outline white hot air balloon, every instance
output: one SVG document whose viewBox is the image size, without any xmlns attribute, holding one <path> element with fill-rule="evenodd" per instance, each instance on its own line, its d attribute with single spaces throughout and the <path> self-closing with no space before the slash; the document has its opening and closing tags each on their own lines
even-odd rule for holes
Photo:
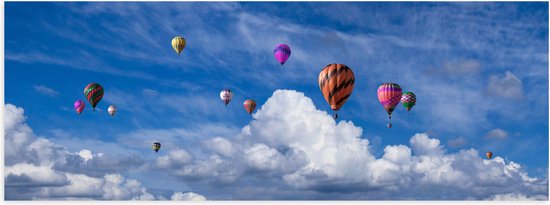
<svg viewBox="0 0 550 205">
<path fill-rule="evenodd" d="M 223 101 L 226 106 L 227 106 L 230 101 L 231 101 L 233 94 L 230 89 L 225 89 L 220 92 L 220 97 L 222 101 Z"/>
<path fill-rule="evenodd" d="M 114 105 L 110 105 L 108 108 L 108 111 L 109 115 L 114 116 L 116 114 L 117 110 L 117 109 Z"/>
</svg>

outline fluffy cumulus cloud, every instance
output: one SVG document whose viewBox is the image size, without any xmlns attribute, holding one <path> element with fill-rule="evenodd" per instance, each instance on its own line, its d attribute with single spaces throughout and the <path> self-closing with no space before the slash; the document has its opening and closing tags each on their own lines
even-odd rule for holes
<svg viewBox="0 0 550 205">
<path fill-rule="evenodd" d="M 159 169 L 183 180 L 209 184 L 211 186 L 230 185 L 235 193 L 245 190 L 270 194 L 275 198 L 296 199 L 304 195 L 309 199 L 320 199 L 329 196 L 334 199 L 463 199 L 496 200 L 513 198 L 522 200 L 533 199 L 548 199 L 547 179 L 530 178 L 518 163 L 507 162 L 499 156 L 489 160 L 484 159 L 476 149 L 466 149 L 453 153 L 448 153 L 438 138 L 430 138 L 426 133 L 418 133 L 411 137 L 408 145 L 389 145 L 385 147 L 383 155 L 378 158 L 373 155 L 368 140 L 361 137 L 363 130 L 349 121 L 335 122 L 329 114 L 324 111 L 317 110 L 312 101 L 302 93 L 289 90 L 277 90 L 253 116 L 254 119 L 235 136 L 226 138 L 217 137 L 204 140 L 201 153 L 188 153 L 182 150 L 173 151 L 164 156 L 158 158 L 156 165 Z M 284 194 L 284 190 L 294 190 L 295 194 Z M 243 199 L 255 198 L 253 196 L 239 195 Z M 171 198 L 179 198 L 181 194 L 176 193 Z M 164 161 L 174 161 L 178 163 L 168 164 Z M 259 179 L 263 183 L 251 183 Z"/>
<path fill-rule="evenodd" d="M 65 199 L 78 200 L 83 199 L 106 200 L 153 200 L 158 199 L 136 180 L 127 178 L 116 172 L 139 166 L 143 162 L 132 156 L 117 158 L 101 153 L 94 153 L 90 150 L 84 149 L 75 153 L 69 152 L 65 147 L 55 144 L 44 138 L 35 135 L 32 130 L 25 122 L 24 110 L 8 103 L 4 108 L 5 144 L 5 195 L 7 200 L 50 199 Z M 184 196 L 192 199 L 200 198 L 200 195 L 188 194 Z M 184 158 L 184 153 L 176 152 L 174 156 L 180 159 Z"/>
<path fill-rule="evenodd" d="M 171 200 L 177 200 L 194 201 L 205 201 L 206 199 L 206 197 L 202 196 L 202 195 L 191 192 L 184 193 L 180 192 L 176 192 L 171 196 Z"/>
</svg>

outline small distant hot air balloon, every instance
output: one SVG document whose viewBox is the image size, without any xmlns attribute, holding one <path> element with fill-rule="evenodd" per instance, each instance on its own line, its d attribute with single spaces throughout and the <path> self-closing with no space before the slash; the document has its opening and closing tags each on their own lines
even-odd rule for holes
<svg viewBox="0 0 550 205">
<path fill-rule="evenodd" d="M 102 86 L 96 83 L 89 83 L 84 89 L 84 94 L 86 98 L 92 106 L 95 112 L 95 108 L 102 98 L 104 94 L 104 90 L 103 90 Z"/>
<path fill-rule="evenodd" d="M 245 109 L 247 113 L 251 114 L 255 109 L 256 107 L 256 103 L 255 101 L 251 99 L 247 99 L 244 103 L 244 105 L 243 103 Z"/>
<path fill-rule="evenodd" d="M 391 119 L 391 115 L 393 111 L 400 101 L 401 99 L 402 94 L 402 90 L 400 86 L 398 84 L 394 83 L 385 83 L 381 85 L 380 85 L 377 91 L 378 98 L 380 102 L 383 106 L 386 111 L 387 111 L 389 119 Z M 390 121 L 387 128 L 391 128 L 391 122 Z"/>
<path fill-rule="evenodd" d="M 491 159 L 493 154 L 491 153 L 493 152 L 488 152 L 487 151 L 486 156 L 489 160 Z"/>
<path fill-rule="evenodd" d="M 109 115 L 114 116 L 116 114 L 117 110 L 116 106 L 112 105 L 111 104 L 108 108 L 108 111 Z"/>
<path fill-rule="evenodd" d="M 344 104 L 350 96 L 353 90 L 355 78 L 352 69 L 347 66 L 343 64 L 329 64 L 323 68 L 319 75 L 318 82 L 322 93 L 325 99 L 331 107 L 333 111 L 337 112 Z M 332 117 L 335 119 L 339 118 L 338 117 L 337 113 Z"/>
<path fill-rule="evenodd" d="M 74 103 L 74 108 L 76 111 L 78 115 L 80 115 L 82 111 L 83 111 L 85 107 L 85 103 L 81 100 L 76 100 Z"/>
<path fill-rule="evenodd" d="M 401 102 L 408 112 L 415 104 L 416 102 L 416 95 L 412 92 L 407 92 L 403 93 L 401 98 Z"/>
<path fill-rule="evenodd" d="M 223 101 L 226 106 L 227 106 L 230 101 L 231 101 L 233 94 L 230 89 L 225 89 L 220 92 L 220 97 L 222 101 Z"/>
<path fill-rule="evenodd" d="M 181 52 L 185 47 L 186 46 L 186 42 L 185 38 L 184 38 L 180 36 L 177 36 L 173 38 L 171 42 L 173 48 L 179 56 Z"/>
<path fill-rule="evenodd" d="M 158 142 L 154 142 L 152 147 L 155 152 L 158 153 L 159 149 L 160 151 L 161 146 L 162 145 Z"/>
<path fill-rule="evenodd" d="M 279 44 L 274 50 L 274 55 L 277 60 L 281 65 L 281 66 L 287 61 L 291 54 L 291 50 L 289 46 L 285 44 Z"/>
</svg>

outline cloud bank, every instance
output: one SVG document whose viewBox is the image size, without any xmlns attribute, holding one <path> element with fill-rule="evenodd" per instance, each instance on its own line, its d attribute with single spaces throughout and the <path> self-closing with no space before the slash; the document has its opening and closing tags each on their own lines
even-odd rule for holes
<svg viewBox="0 0 550 205">
<path fill-rule="evenodd" d="M 69 152 L 65 147 L 53 143 L 42 137 L 36 136 L 32 130 L 25 122 L 24 110 L 8 103 L 5 107 L 4 119 L 5 133 L 5 200 L 56 199 L 81 200 L 149 200 L 162 199 L 162 197 L 152 195 L 139 181 L 127 178 L 118 173 L 144 164 L 138 156 L 126 156 L 118 158 L 102 153 L 94 153 L 90 150 L 84 149 L 76 153 Z M 187 200 L 206 199 L 204 196 L 189 192 L 184 194 L 179 192 L 184 197 L 179 197 L 178 200 Z"/>
<path fill-rule="evenodd" d="M 438 138 L 430 138 L 426 133 L 418 133 L 411 137 L 408 145 L 389 145 L 385 147 L 383 155 L 378 158 L 373 155 L 368 140 L 361 138 L 363 129 L 348 121 L 335 122 L 327 112 L 317 110 L 312 101 L 302 93 L 289 90 L 277 90 L 253 116 L 253 120 L 236 136 L 229 138 L 217 137 L 203 141 L 202 153 L 190 153 L 182 149 L 169 150 L 167 154 L 157 159 L 156 167 L 182 180 L 194 180 L 202 183 L 206 182 L 212 186 L 229 185 L 237 190 L 246 188 L 256 190 L 262 190 L 275 196 L 283 190 L 269 190 L 268 186 L 294 190 L 298 193 L 314 193 L 310 199 L 319 199 L 324 194 L 335 194 L 336 199 L 473 199 L 477 200 L 494 199 L 547 199 L 547 180 L 529 177 L 519 164 L 510 161 L 506 162 L 500 155 L 491 160 L 486 160 L 476 149 L 464 149 L 454 153 L 448 153 Z M 297 195 L 286 194 L 279 197 L 289 199 L 297 199 Z M 254 199 L 254 196 L 239 196 L 245 199 Z M 255 180 L 262 183 L 250 185 Z"/>
</svg>

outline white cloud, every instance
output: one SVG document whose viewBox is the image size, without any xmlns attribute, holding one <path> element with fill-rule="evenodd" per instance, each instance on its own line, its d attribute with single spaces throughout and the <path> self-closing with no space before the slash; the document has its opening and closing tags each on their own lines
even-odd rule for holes
<svg viewBox="0 0 550 205">
<path fill-rule="evenodd" d="M 437 139 L 433 138 L 429 138 L 427 134 L 417 134 L 411 138 L 410 141 L 413 151 L 417 155 L 434 155 L 436 156 L 441 155 L 444 153 L 443 146 L 440 145 L 440 141 Z"/>
<path fill-rule="evenodd" d="M 82 150 L 78 153 L 80 157 L 81 157 L 86 161 L 91 160 L 89 159 L 93 159 L 93 156 L 91 151 L 86 149 Z"/>
<path fill-rule="evenodd" d="M 507 71 L 502 75 L 491 75 L 489 78 L 489 83 L 487 89 L 488 93 L 490 94 L 499 96 L 511 99 L 522 99 L 523 95 L 523 90 L 522 92 L 523 86 L 522 81 L 515 75 L 511 71 Z"/>
<path fill-rule="evenodd" d="M 481 69 L 481 64 L 478 60 L 472 59 L 467 59 L 469 60 L 465 60 L 457 62 L 450 62 L 445 64 L 444 67 L 445 71 L 450 74 L 468 74 L 477 73 L 482 70 Z"/>
<path fill-rule="evenodd" d="M 363 193 L 359 198 L 374 199 L 486 199 L 498 194 L 513 193 L 528 195 L 540 195 L 548 192 L 546 179 L 531 178 L 517 163 L 504 161 L 501 157 L 496 157 L 492 160 L 485 160 L 478 151 L 473 149 L 461 150 L 456 153 L 447 153 L 440 141 L 423 133 L 412 136 L 409 145 L 387 145 L 381 158 L 377 158 L 370 152 L 368 139 L 361 139 L 362 129 L 351 122 L 341 121 L 337 124 L 327 112 L 317 110 L 310 99 L 299 92 L 287 90 L 277 90 L 253 116 L 255 120 L 243 128 L 241 133 L 231 140 L 225 139 L 223 144 L 229 144 L 236 151 L 231 155 L 222 155 L 219 148 L 212 148 L 195 155 L 200 157 L 194 158 L 192 162 L 162 169 L 172 175 L 187 180 L 191 179 L 201 182 L 208 181 L 212 187 L 223 181 L 234 187 L 249 187 L 256 177 L 262 181 L 251 185 L 261 190 L 269 186 L 300 191 L 315 191 L 318 195 L 309 195 L 314 199 L 326 193 L 340 193 L 339 197 L 346 199 L 358 197 L 352 193 Z M 205 140 L 204 143 L 212 143 L 214 140 Z M 177 160 L 169 155 L 170 159 Z"/>
<path fill-rule="evenodd" d="M 154 97 L 159 95 L 160 93 L 159 91 L 151 89 L 146 89 L 148 88 L 142 90 L 142 94 L 149 97 Z"/>
<path fill-rule="evenodd" d="M 44 85 L 41 85 L 37 86 L 33 86 L 34 90 L 42 94 L 52 97 L 58 96 L 59 94 L 59 92 L 55 90 Z"/>
<path fill-rule="evenodd" d="M 510 193 L 508 194 L 499 194 L 492 196 L 489 200 L 508 201 L 517 201 L 536 200 L 547 200 L 548 198 L 547 196 L 543 195 L 538 195 L 530 197 L 525 196 L 524 194 Z"/>
<path fill-rule="evenodd" d="M 191 192 L 181 193 L 183 192 L 173 192 L 175 193 L 171 196 L 171 200 L 196 201 L 203 201 L 207 200 L 206 197 L 202 196 L 202 195 Z"/>
<path fill-rule="evenodd" d="M 213 151 L 214 152 L 222 155 L 228 157 L 235 153 L 236 150 L 230 141 L 224 138 L 220 137 L 216 137 L 212 139 L 205 142 L 204 145 L 207 148 Z"/>
<path fill-rule="evenodd" d="M 23 109 L 7 103 L 5 107 L 5 140 L 6 144 L 5 157 L 5 176 L 6 200 L 21 199 L 94 199 L 117 200 L 140 199 L 152 199 L 150 193 L 136 180 L 128 179 L 118 174 L 109 174 L 121 168 L 126 168 L 131 164 L 140 164 L 139 160 L 119 159 L 112 158 L 108 155 L 102 154 L 93 155 L 91 150 L 84 149 L 77 153 L 71 153 L 65 148 L 55 144 L 44 138 L 37 137 L 26 123 Z"/>
<path fill-rule="evenodd" d="M 506 131 L 499 128 L 497 128 L 492 130 L 487 133 L 486 138 L 491 139 L 505 139 L 507 138 L 509 134 Z"/>
</svg>

